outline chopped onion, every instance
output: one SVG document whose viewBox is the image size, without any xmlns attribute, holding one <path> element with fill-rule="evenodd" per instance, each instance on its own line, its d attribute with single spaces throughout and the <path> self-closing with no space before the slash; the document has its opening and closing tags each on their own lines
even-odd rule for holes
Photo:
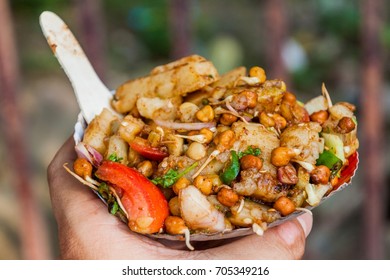
<svg viewBox="0 0 390 280">
<path fill-rule="evenodd" d="M 308 196 L 308 197 L 306 200 L 309 205 L 313 206 L 317 206 L 320 202 L 324 195 L 328 192 L 331 187 L 331 185 L 329 184 L 322 184 L 314 185 L 309 183 L 305 186 L 305 190 Z"/>
<path fill-rule="evenodd" d="M 75 146 L 75 150 L 79 158 L 84 158 L 88 160 L 93 166 L 98 167 L 101 163 L 103 160 L 103 156 L 95 149 L 89 145 L 82 142 L 80 142 Z"/>
<path fill-rule="evenodd" d="M 214 122 L 208 122 L 202 123 L 204 122 L 190 123 L 181 123 L 169 121 L 159 120 L 158 121 L 157 119 L 153 121 L 158 125 L 162 127 L 164 127 L 177 130 L 179 129 L 188 130 L 199 130 L 203 128 L 212 128 L 216 126 L 216 123 Z"/>
<path fill-rule="evenodd" d="M 315 165 L 314 165 L 310 163 L 298 160 L 292 160 L 292 161 L 297 163 L 299 164 L 310 173 L 311 172 L 315 169 Z"/>
</svg>

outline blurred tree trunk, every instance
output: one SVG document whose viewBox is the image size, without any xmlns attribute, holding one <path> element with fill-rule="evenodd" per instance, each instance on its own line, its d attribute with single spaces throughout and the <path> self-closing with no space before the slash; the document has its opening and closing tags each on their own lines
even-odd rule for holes
<svg viewBox="0 0 390 280">
<path fill-rule="evenodd" d="M 384 209 L 385 179 L 383 155 L 384 151 L 383 141 L 384 137 L 384 117 L 382 109 L 383 100 L 383 62 L 382 49 L 380 39 L 380 30 L 384 23 L 382 17 L 384 9 L 384 1 L 380 0 L 362 0 L 361 12 L 363 20 L 362 25 L 362 41 L 363 55 L 361 70 L 362 68 L 362 93 L 361 97 L 363 128 L 364 163 L 363 169 L 364 175 L 365 203 L 364 208 L 364 227 L 365 231 L 364 240 L 364 258 L 369 259 L 383 259 L 385 246 L 384 239 Z"/>
<path fill-rule="evenodd" d="M 267 36 L 266 53 L 268 68 L 269 68 L 267 76 L 271 79 L 282 79 L 289 86 L 289 78 L 285 64 L 282 57 L 282 50 L 287 38 L 287 26 L 288 22 L 285 9 L 285 0 L 266 0 L 264 10 L 265 8 L 265 25 L 267 29 Z"/>
<path fill-rule="evenodd" d="M 19 204 L 21 217 L 20 218 L 20 229 L 21 253 L 23 259 L 49 259 L 49 254 L 47 232 L 32 187 L 30 183 L 32 178 L 30 168 L 28 161 L 28 154 L 26 149 L 24 140 L 28 139 L 23 126 L 21 114 L 17 102 L 17 94 L 19 70 L 18 68 L 17 47 L 15 43 L 11 13 L 8 0 L 0 0 L 0 94 L 1 98 L 0 107 L 0 116 L 3 123 L 4 133 L 8 158 L 2 160 L 10 165 L 13 171 L 12 180 L 15 184 L 15 189 Z"/>
<path fill-rule="evenodd" d="M 177 59 L 189 55 L 191 50 L 191 17 L 190 12 L 191 0 L 170 0 L 170 26 L 171 48 L 171 59 Z"/>
<path fill-rule="evenodd" d="M 80 40 L 87 55 L 98 76 L 104 81 L 106 77 L 106 69 L 107 69 L 105 53 L 106 47 L 106 33 L 103 9 L 101 0 L 74 0 L 76 12 L 81 33 Z"/>
</svg>

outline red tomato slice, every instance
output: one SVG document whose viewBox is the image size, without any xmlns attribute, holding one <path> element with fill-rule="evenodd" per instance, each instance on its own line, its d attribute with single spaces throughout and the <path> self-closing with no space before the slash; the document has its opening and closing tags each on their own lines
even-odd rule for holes
<svg viewBox="0 0 390 280">
<path fill-rule="evenodd" d="M 121 201 L 129 216 L 128 219 L 128 226 L 133 231 L 145 234 L 158 233 L 164 224 L 164 221 L 169 214 L 169 210 L 167 201 L 161 190 L 135 169 L 126 166 L 122 164 L 110 161 L 103 161 L 95 173 L 98 178 L 109 183 L 117 188 L 121 188 L 123 191 Z"/>
<path fill-rule="evenodd" d="M 144 157 L 148 159 L 157 161 L 161 161 L 170 154 L 158 148 L 153 147 L 148 144 L 147 141 L 141 138 L 137 138 L 132 142 L 130 143 L 130 147 Z"/>
<path fill-rule="evenodd" d="M 343 169 L 342 169 L 339 180 L 337 184 L 334 188 L 334 190 L 335 190 L 345 183 L 349 183 L 357 168 L 359 160 L 358 153 L 359 152 L 355 152 L 355 153 L 348 157 L 348 166 L 347 166 Z"/>
</svg>

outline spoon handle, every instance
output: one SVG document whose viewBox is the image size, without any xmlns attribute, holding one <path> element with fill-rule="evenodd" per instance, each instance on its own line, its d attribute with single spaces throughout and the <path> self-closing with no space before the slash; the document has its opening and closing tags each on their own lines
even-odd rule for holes
<svg viewBox="0 0 390 280">
<path fill-rule="evenodd" d="M 54 13 L 49 11 L 44 11 L 40 16 L 40 23 L 43 33 L 46 38 L 49 45 L 65 72 L 72 84 L 77 100 L 78 104 L 87 123 L 88 123 L 105 108 L 111 109 L 110 104 L 112 95 L 106 86 L 102 82 L 97 75 L 77 40 L 63 20 Z"/>
</svg>

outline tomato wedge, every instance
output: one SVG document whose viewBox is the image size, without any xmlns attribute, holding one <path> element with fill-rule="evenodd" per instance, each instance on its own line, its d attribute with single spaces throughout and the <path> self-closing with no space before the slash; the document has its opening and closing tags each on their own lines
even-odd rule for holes
<svg viewBox="0 0 390 280">
<path fill-rule="evenodd" d="M 357 168 L 359 160 L 358 152 L 356 152 L 347 158 L 349 163 L 345 168 L 341 170 L 341 172 L 339 180 L 337 184 L 334 188 L 334 190 L 338 188 L 345 183 L 349 183 Z"/>
<path fill-rule="evenodd" d="M 134 141 L 130 143 L 130 148 L 137 152 L 144 157 L 148 159 L 157 161 L 161 161 L 166 157 L 169 155 L 168 152 L 161 150 L 161 149 L 150 146 L 146 140 L 141 138 L 137 137 Z"/>
<path fill-rule="evenodd" d="M 116 188 L 122 189 L 122 194 L 121 201 L 129 216 L 128 219 L 128 225 L 131 230 L 140 233 L 145 234 L 158 233 L 164 224 L 164 221 L 169 214 L 169 210 L 167 200 L 159 188 L 152 183 L 144 176 L 136 170 L 119 163 L 110 161 L 103 161 L 95 173 L 98 178 L 112 185 Z"/>
</svg>

